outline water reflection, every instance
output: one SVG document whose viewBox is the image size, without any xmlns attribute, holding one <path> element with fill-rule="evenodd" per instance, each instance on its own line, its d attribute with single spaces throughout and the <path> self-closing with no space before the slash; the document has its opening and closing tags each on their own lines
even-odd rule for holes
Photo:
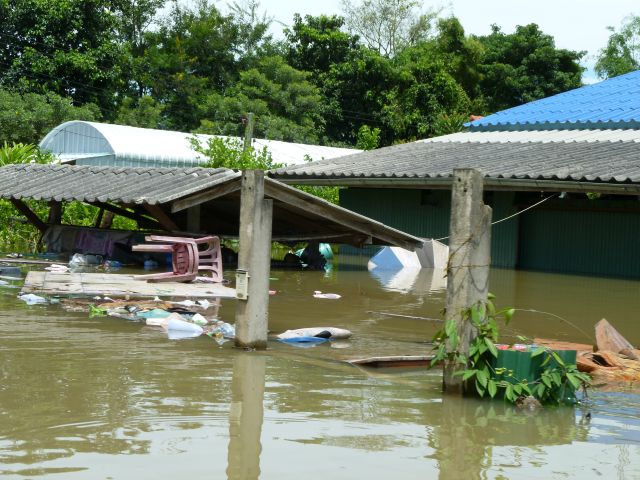
<svg viewBox="0 0 640 480">
<path fill-rule="evenodd" d="M 379 266 L 368 271 L 386 290 L 404 293 L 412 293 L 420 295 L 426 295 L 441 292 L 446 289 L 446 271 L 442 269 L 426 269 L 405 267 L 400 269 L 386 269 Z"/>
<path fill-rule="evenodd" d="M 233 365 L 232 396 L 229 417 L 229 435 L 227 476 L 228 480 L 251 480 L 258 479 L 260 475 L 261 433 L 263 421 L 263 404 L 265 385 L 266 358 L 257 354 L 242 352 L 235 357 Z"/>
<path fill-rule="evenodd" d="M 515 407 L 499 402 L 493 402 L 468 399 L 463 400 L 445 395 L 442 400 L 438 424 L 430 431 L 429 443 L 436 451 L 433 457 L 438 460 L 439 478 L 443 480 L 464 478 L 469 479 L 487 478 L 486 472 L 494 467 L 495 460 L 494 447 L 510 447 L 511 457 L 506 459 L 503 454 L 499 462 L 509 464 L 520 464 L 524 457 L 529 458 L 543 452 L 545 447 L 556 445 L 566 445 L 587 439 L 589 428 L 588 424 L 576 421 L 575 413 L 572 407 L 551 408 L 535 412 L 518 411 Z"/>
<path fill-rule="evenodd" d="M 337 271 L 329 275 L 319 272 L 274 272 L 271 287 L 279 292 L 271 298 L 269 326 L 272 332 L 301 327 L 329 325 L 350 329 L 355 335 L 339 349 L 327 344 L 303 351 L 274 341 L 266 353 L 245 352 L 201 338 L 170 342 L 164 334 L 134 322 L 63 311 L 59 305 L 30 307 L 0 292 L 0 476 L 82 478 L 277 478 L 384 479 L 392 470 L 397 478 L 564 478 L 640 478 L 640 396 L 629 393 L 598 393 L 593 396 L 592 419 L 586 418 L 580 409 L 552 409 L 530 417 L 500 403 L 442 398 L 440 375 L 419 370 L 365 372 L 342 362 L 346 358 L 401 354 L 427 354 L 426 341 L 440 325 L 424 318 L 440 316 L 445 296 L 425 270 L 397 290 L 389 289 L 367 271 Z M 497 270 L 492 273 L 492 288 L 500 304 L 551 311 L 588 330 L 600 315 L 629 320 L 615 323 L 630 340 L 639 339 L 640 283 Z M 551 336 L 574 335 L 562 322 L 529 314 L 517 314 L 512 325 L 517 332 Z M 218 311 L 223 320 L 233 322 L 235 302 L 225 300 Z M 341 301 L 313 299 L 314 289 L 342 294 Z M 394 318 L 379 312 L 400 314 Z"/>
</svg>

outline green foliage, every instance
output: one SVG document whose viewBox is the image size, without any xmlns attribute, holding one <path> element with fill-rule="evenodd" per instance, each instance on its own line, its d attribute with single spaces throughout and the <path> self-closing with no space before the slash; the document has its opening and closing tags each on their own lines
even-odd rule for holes
<svg viewBox="0 0 640 480">
<path fill-rule="evenodd" d="M 631 72 L 640 68 L 640 16 L 631 16 L 625 18 L 619 31 L 616 31 L 614 27 L 608 27 L 611 33 L 606 46 L 600 50 L 595 67 L 596 72 L 600 78 L 608 78 Z"/>
<path fill-rule="evenodd" d="M 55 93 L 63 97 L 71 97 L 76 104 L 94 103 L 106 109 L 113 105 L 114 95 L 123 85 L 122 67 L 126 60 L 126 50 L 117 37 L 118 20 L 111 0 L 19 0 L 10 2 L 0 1 L 0 43 L 6 47 L 0 49 L 0 86 L 5 88 L 9 86 L 23 92 L 43 93 Z"/>
<path fill-rule="evenodd" d="M 566 364 L 558 354 L 546 347 L 540 347 L 530 354 L 532 358 L 541 355 L 546 356 L 542 362 L 543 369 L 539 377 L 532 381 L 516 378 L 513 371 L 494 367 L 498 352 L 496 345 L 499 340 L 499 320 L 503 321 L 506 327 L 512 318 L 515 310 L 511 308 L 496 310 L 491 297 L 486 303 L 480 302 L 464 311 L 464 321 L 469 322 L 473 328 L 474 336 L 470 342 L 467 355 L 460 351 L 460 336 L 455 319 L 448 319 L 443 328 L 434 336 L 435 354 L 432 365 L 444 361 L 458 365 L 457 375 L 462 376 L 462 380 L 473 385 L 478 395 L 482 397 L 487 395 L 492 398 L 501 393 L 506 401 L 514 403 L 523 396 L 533 396 L 543 404 L 558 404 L 566 402 L 566 392 L 588 387 L 591 381 L 590 376 L 577 370 L 576 366 Z"/>
<path fill-rule="evenodd" d="M 260 169 L 265 170 L 283 167 L 283 165 L 274 162 L 270 153 L 266 147 L 259 151 L 252 148 L 245 150 L 241 141 L 237 139 L 215 137 L 208 139 L 205 145 L 198 137 L 193 137 L 191 140 L 194 150 L 199 153 L 208 158 L 209 160 L 204 166 L 210 168 L 226 168 L 238 170 Z"/>
<path fill-rule="evenodd" d="M 297 69 L 312 72 L 316 75 L 328 72 L 333 65 L 348 61 L 350 54 L 358 48 L 358 38 L 341 30 L 344 25 L 343 17 L 322 15 L 317 17 L 306 15 L 303 21 L 302 16 L 295 14 L 292 27 L 284 30 L 286 41 L 286 57 L 289 64 Z M 315 81 L 321 80 L 316 76 Z"/>
<path fill-rule="evenodd" d="M 141 97 L 135 98 L 128 97 L 124 98 L 118 110 L 116 121 L 117 124 L 146 128 L 158 128 L 161 124 L 162 118 L 162 114 L 164 107 L 153 98 L 147 95 Z"/>
<path fill-rule="evenodd" d="M 556 48 L 553 37 L 542 32 L 536 24 L 518 26 L 513 34 L 504 34 L 497 25 L 493 25 L 491 35 L 476 37 L 484 50 L 479 68 L 481 76 L 479 85 L 488 112 L 494 112 L 563 92 L 581 86 L 581 76 L 584 69 L 580 66 L 579 62 L 586 52 L 579 52 Z"/>
<path fill-rule="evenodd" d="M 71 100 L 50 92 L 45 94 L 27 93 L 23 94 L 5 89 L 0 89 L 0 144 L 5 142 L 28 143 L 36 144 L 54 127 L 68 120 L 94 120 L 99 119 L 100 113 L 96 105 L 89 103 L 79 107 L 73 106 Z"/>
<path fill-rule="evenodd" d="M 356 148 L 363 150 L 372 150 L 378 148 L 380 143 L 380 128 L 371 128 L 367 125 L 362 125 L 359 129 L 357 135 Z"/>
<path fill-rule="evenodd" d="M 289 65 L 280 57 L 266 57 L 261 60 L 256 67 L 240 73 L 240 81 L 223 95 L 216 93 L 210 94 L 204 101 L 201 110 L 203 118 L 199 132 L 227 135 L 242 136 L 244 128 L 240 120 L 248 112 L 252 112 L 257 116 L 254 131 L 255 137 L 296 142 L 316 143 L 322 138 L 323 128 L 323 121 L 321 113 L 321 98 L 318 90 L 308 79 L 308 73 L 299 71 Z"/>
<path fill-rule="evenodd" d="M 459 132 L 464 130 L 464 124 L 470 120 L 468 115 L 457 113 L 448 114 L 442 111 L 435 119 L 433 127 L 433 132 L 434 136 L 446 135 Z"/>
<path fill-rule="evenodd" d="M 0 167 L 12 164 L 39 163 L 42 164 L 49 163 L 53 160 L 53 156 L 51 153 L 41 151 L 36 145 L 30 144 L 14 143 L 10 146 L 6 141 L 0 149 Z"/>
</svg>

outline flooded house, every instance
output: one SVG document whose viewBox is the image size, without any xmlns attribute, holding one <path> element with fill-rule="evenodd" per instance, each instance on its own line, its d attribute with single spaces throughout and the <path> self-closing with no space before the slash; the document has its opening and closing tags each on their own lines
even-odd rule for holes
<svg viewBox="0 0 640 480">
<path fill-rule="evenodd" d="M 447 240 L 449 225 L 452 170 L 456 168 L 478 168 L 485 174 L 485 202 L 493 208 L 492 265 L 496 267 L 637 279 L 640 275 L 640 258 L 637 245 L 640 227 L 640 70 L 506 110 L 471 122 L 464 132 L 364 152 L 347 157 L 331 159 L 280 169 L 271 173 L 274 178 L 292 184 L 340 186 L 340 205 L 417 236 Z"/>
</svg>

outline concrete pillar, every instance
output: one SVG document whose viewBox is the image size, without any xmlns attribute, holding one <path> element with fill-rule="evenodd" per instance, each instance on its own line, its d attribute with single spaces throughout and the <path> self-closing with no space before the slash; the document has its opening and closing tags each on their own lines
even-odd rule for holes
<svg viewBox="0 0 640 480">
<path fill-rule="evenodd" d="M 453 173 L 452 200 L 449 239 L 449 260 L 447 266 L 447 285 L 446 320 L 453 319 L 456 323 L 460 339 L 459 350 L 464 353 L 468 352 L 469 342 L 473 338 L 474 330 L 469 322 L 465 319 L 464 312 L 474 304 L 487 301 L 491 245 L 491 208 L 483 204 L 483 174 L 476 169 L 455 169 Z M 455 368 L 461 368 L 453 363 L 444 363 L 443 391 L 462 394 L 464 387 L 461 376 L 454 376 Z"/>
<path fill-rule="evenodd" d="M 232 385 L 232 398 L 229 416 L 229 436 L 227 476 L 228 480 L 257 480 L 260 476 L 261 432 L 263 421 L 263 405 L 265 382 L 266 359 L 260 355 L 242 352 L 234 358 Z"/>
<path fill-rule="evenodd" d="M 243 171 L 241 193 L 240 224 L 238 270 L 248 272 L 248 284 L 246 299 L 238 295 L 236 311 L 236 346 L 247 348 L 265 349 L 267 344 L 270 263 L 271 251 L 272 200 L 264 200 L 264 172 L 259 170 Z"/>
</svg>

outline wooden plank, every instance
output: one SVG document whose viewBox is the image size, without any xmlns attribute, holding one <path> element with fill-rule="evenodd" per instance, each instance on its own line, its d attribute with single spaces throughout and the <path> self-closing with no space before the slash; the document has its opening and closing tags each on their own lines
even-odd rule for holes
<svg viewBox="0 0 640 480">
<path fill-rule="evenodd" d="M 379 239 L 387 244 L 401 247 L 413 251 L 424 244 L 422 240 L 368 218 L 327 202 L 323 200 L 265 177 L 265 195 L 276 200 L 295 206 L 300 210 L 346 227 L 351 230 L 363 234 L 367 237 L 371 237 Z"/>
<path fill-rule="evenodd" d="M 48 227 L 47 227 L 46 223 L 41 220 L 25 203 L 20 200 L 16 199 L 10 199 L 15 208 L 21 213 L 42 233 L 44 233 Z"/>
<path fill-rule="evenodd" d="M 155 229 L 163 229 L 160 223 L 152 219 L 127 210 L 123 208 L 117 206 L 102 202 L 94 202 L 93 205 L 97 206 L 113 213 L 133 220 L 138 222 L 139 226 Z"/>
<path fill-rule="evenodd" d="M 151 283 L 134 279 L 134 275 L 95 273 L 60 273 L 54 272 L 32 271 L 26 277 L 22 291 L 26 293 L 33 293 L 53 295 L 76 295 L 122 297 L 138 298 L 157 297 L 196 298 L 235 298 L 235 290 L 219 284 L 209 283 L 183 283 L 177 282 Z"/>
<path fill-rule="evenodd" d="M 610 351 L 617 353 L 623 350 L 631 350 L 634 348 L 632 344 L 619 333 L 607 320 L 603 318 L 595 325 L 596 344 L 599 351 Z"/>
<path fill-rule="evenodd" d="M 171 212 L 176 213 L 186 209 L 229 194 L 241 189 L 241 179 L 239 178 L 224 183 L 221 185 L 211 189 L 174 201 L 172 204 Z"/>
<path fill-rule="evenodd" d="M 159 205 L 144 204 L 145 209 L 160 223 L 165 230 L 172 232 L 179 230 L 178 226 L 175 223 L 164 211 Z"/>
<path fill-rule="evenodd" d="M 365 367 L 380 368 L 416 367 L 430 366 L 433 358 L 433 355 L 422 356 L 395 356 L 373 357 L 358 359 L 347 360 L 347 363 Z"/>
</svg>

